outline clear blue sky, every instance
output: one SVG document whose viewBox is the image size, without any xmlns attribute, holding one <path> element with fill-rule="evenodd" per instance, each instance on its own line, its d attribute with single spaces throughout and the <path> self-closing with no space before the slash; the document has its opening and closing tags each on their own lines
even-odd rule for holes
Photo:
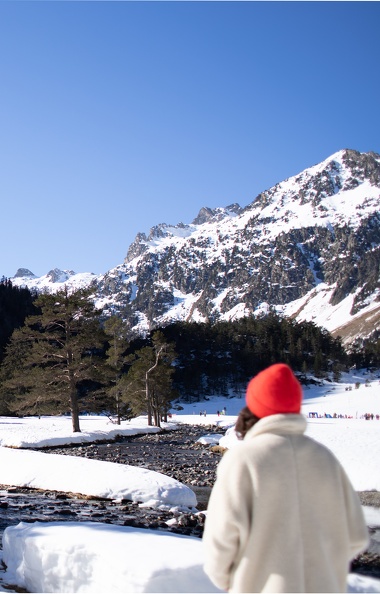
<svg viewBox="0 0 380 594">
<path fill-rule="evenodd" d="M 54 267 L 82 272 L 103 273 L 122 262 L 135 235 L 161 223 L 191 223 L 202 206 L 226 206 L 234 202 L 246 207 L 261 191 L 344 148 L 380 152 L 380 2 L 46 2 L 2 0 L 0 4 L 0 183 L 1 198 L 0 275 L 13 276 L 19 267 L 27 267 L 40 277 Z"/>
</svg>

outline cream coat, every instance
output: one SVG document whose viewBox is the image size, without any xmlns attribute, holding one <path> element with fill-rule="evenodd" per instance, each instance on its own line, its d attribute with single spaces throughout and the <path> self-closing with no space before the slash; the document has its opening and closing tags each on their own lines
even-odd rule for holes
<svg viewBox="0 0 380 594">
<path fill-rule="evenodd" d="M 203 540 L 205 553 L 205 571 L 217 587 L 233 592 L 346 592 L 349 562 L 368 545 L 368 534 L 359 499 L 340 464 L 328 449 L 304 435 L 307 420 L 300 414 L 277 414 L 262 419 L 246 434 L 245 439 L 225 454 L 218 467 L 217 478 L 209 502 Z"/>
</svg>

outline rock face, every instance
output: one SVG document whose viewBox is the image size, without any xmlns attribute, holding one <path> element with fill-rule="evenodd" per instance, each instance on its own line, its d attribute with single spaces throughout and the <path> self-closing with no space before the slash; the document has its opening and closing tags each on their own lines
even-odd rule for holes
<svg viewBox="0 0 380 594">
<path fill-rule="evenodd" d="M 363 321 L 361 335 L 368 335 L 374 328 L 373 322 L 366 325 L 367 312 L 373 313 L 379 308 L 380 220 L 380 154 L 343 150 L 320 163 L 262 193 L 245 208 L 235 204 L 218 209 L 202 208 L 192 224 L 158 225 L 147 235 L 140 232 L 129 248 L 124 263 L 103 275 L 92 279 L 98 302 L 106 315 L 117 313 L 130 322 L 131 334 L 141 334 L 176 320 L 197 321 L 229 320 L 251 314 L 259 315 L 271 308 L 300 319 L 311 319 L 330 330 L 341 330 L 360 316 Z M 311 315 L 306 313 L 308 304 L 320 297 L 322 290 L 327 297 Z M 344 318 L 335 315 L 336 308 L 344 302 L 346 313 Z M 330 308 L 330 321 L 321 318 L 322 309 Z"/>
<path fill-rule="evenodd" d="M 29 269 L 23 268 L 19 268 L 16 273 L 14 277 L 14 279 L 19 278 L 27 277 L 31 279 L 37 278 L 36 277 Z"/>
<path fill-rule="evenodd" d="M 286 309 L 287 305 L 303 298 L 320 286 L 330 289 L 330 305 L 335 306 L 351 295 L 350 315 L 359 314 L 367 305 L 378 302 L 380 249 L 380 156 L 373 153 L 363 154 L 345 149 L 325 161 L 279 184 L 258 196 L 250 205 L 243 209 L 235 205 L 222 209 L 203 208 L 192 224 L 173 227 L 163 224 L 153 228 L 148 236 L 139 234 L 129 250 L 124 263 L 98 280 L 98 295 L 113 297 L 108 310 L 119 312 L 130 321 L 132 327 L 148 330 L 174 320 L 213 321 L 259 313 L 269 306 Z"/>
<path fill-rule="evenodd" d="M 62 271 L 56 268 L 50 271 L 49 271 L 47 275 L 51 282 L 54 283 L 63 283 L 67 281 L 71 276 L 75 274 L 74 271 Z"/>
</svg>

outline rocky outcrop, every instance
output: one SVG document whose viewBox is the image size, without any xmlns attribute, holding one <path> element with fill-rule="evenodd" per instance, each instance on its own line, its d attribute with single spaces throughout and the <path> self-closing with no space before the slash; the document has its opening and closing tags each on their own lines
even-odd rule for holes
<svg viewBox="0 0 380 594">
<path fill-rule="evenodd" d="M 32 278 L 36 278 L 36 275 L 28 269 L 24 268 L 19 268 L 16 273 L 14 277 L 15 279 L 17 278 L 26 277 L 32 279 Z"/>
</svg>

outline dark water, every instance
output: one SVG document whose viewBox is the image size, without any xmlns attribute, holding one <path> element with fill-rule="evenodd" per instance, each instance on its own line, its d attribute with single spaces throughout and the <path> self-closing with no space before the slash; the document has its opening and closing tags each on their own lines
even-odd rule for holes
<svg viewBox="0 0 380 594">
<path fill-rule="evenodd" d="M 80 522 L 87 521 L 107 523 L 124 526 L 132 526 L 142 528 L 157 529 L 201 537 L 203 530 L 204 516 L 196 517 L 190 513 L 186 514 L 146 508 L 140 509 L 138 504 L 129 501 L 119 502 L 94 498 L 88 499 L 45 491 L 29 491 L 25 489 L 0 490 L 0 540 L 6 527 L 23 522 L 75 521 Z M 169 526 L 165 523 L 175 517 L 178 525 Z"/>
</svg>

